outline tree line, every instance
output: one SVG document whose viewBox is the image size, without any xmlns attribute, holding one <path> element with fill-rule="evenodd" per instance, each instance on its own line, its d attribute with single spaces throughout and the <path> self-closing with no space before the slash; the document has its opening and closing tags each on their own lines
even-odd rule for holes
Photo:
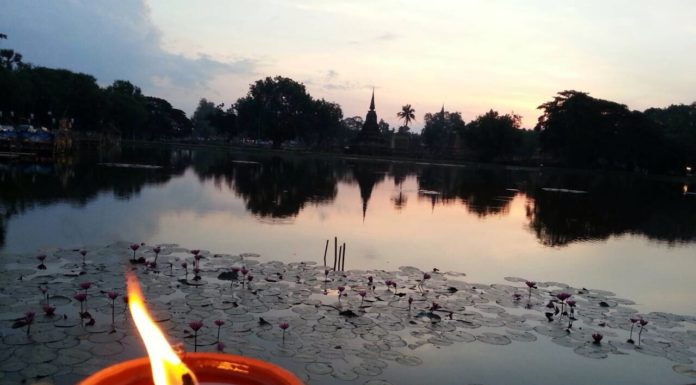
<svg viewBox="0 0 696 385">
<path fill-rule="evenodd" d="M 282 76 L 266 77 L 251 84 L 246 95 L 229 105 L 202 98 L 191 118 L 164 99 L 143 95 L 139 87 L 125 80 L 119 80 L 102 89 L 93 76 L 60 69 L 47 68 L 24 63 L 20 54 L 10 49 L 1 49 L 0 55 L 0 121 L 4 123 L 28 123 L 54 128 L 58 119 L 68 117 L 74 130 L 116 134 L 128 139 L 164 140 L 173 139 L 217 139 L 236 143 L 253 141 L 277 148 L 288 142 L 310 150 L 343 151 L 356 137 L 364 122 L 361 116 L 345 117 L 339 104 L 310 96 L 303 84 Z M 569 90 L 559 92 L 553 99 L 540 105 L 540 116 L 534 129 L 521 128 L 521 117 L 513 113 L 504 114 L 492 109 L 466 123 L 460 113 L 446 110 L 424 113 L 423 118 L 424 127 L 420 133 L 411 132 L 409 125 L 416 119 L 416 110 L 408 103 L 394 115 L 404 122 L 400 127 L 393 128 L 382 119 L 378 125 L 386 144 L 385 155 L 392 154 L 455 160 L 626 170 L 640 172 L 683 173 L 687 167 L 696 167 L 696 103 L 635 111 L 622 104 L 592 97 L 586 92 Z"/>
</svg>

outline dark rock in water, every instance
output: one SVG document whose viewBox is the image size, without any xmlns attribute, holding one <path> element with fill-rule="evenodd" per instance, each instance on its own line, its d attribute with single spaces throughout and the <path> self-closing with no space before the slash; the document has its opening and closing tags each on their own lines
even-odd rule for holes
<svg viewBox="0 0 696 385">
<path fill-rule="evenodd" d="M 607 302 L 603 301 L 602 300 L 599 304 L 600 307 L 610 307 L 610 306 Z"/>
<path fill-rule="evenodd" d="M 224 272 L 219 274 L 217 278 L 220 280 L 234 281 L 238 280 L 238 272 L 236 271 L 230 271 L 228 272 Z"/>
<path fill-rule="evenodd" d="M 546 312 L 545 315 L 549 322 L 552 322 L 554 319 L 554 314 L 549 312 Z"/>
<path fill-rule="evenodd" d="M 447 289 L 449 293 L 455 293 L 459 290 L 457 288 L 453 287 L 448 287 L 448 289 Z"/>
<path fill-rule="evenodd" d="M 351 310 L 350 309 L 348 310 L 341 311 L 340 310 L 339 315 L 351 318 L 354 317 L 358 317 L 358 315 Z"/>
<path fill-rule="evenodd" d="M 262 317 L 260 317 L 259 320 L 259 325 L 263 326 L 267 326 L 271 324 Z"/>
</svg>

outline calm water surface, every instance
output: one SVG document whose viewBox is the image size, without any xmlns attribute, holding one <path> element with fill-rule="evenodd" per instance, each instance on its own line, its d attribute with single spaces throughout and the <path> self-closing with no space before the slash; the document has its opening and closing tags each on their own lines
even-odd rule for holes
<svg viewBox="0 0 696 385">
<path fill-rule="evenodd" d="M 172 243 L 226 253 L 257 252 L 266 260 L 322 260 L 326 240 L 336 236 L 347 245 L 346 269 L 395 269 L 402 265 L 466 272 L 469 282 L 503 282 L 505 276 L 517 276 L 539 281 L 559 281 L 578 287 L 606 289 L 637 302 L 637 309 L 696 315 L 696 279 L 696 196 L 683 192 L 696 190 L 696 184 L 627 175 L 435 165 L 304 156 L 278 156 L 196 149 L 142 146 L 124 147 L 108 154 L 85 153 L 73 160 L 52 164 L 0 163 L 0 252 L 33 252 L 39 248 L 102 245 L 120 240 L 154 243 Z M 162 166 L 158 169 L 111 167 L 97 164 L 107 162 L 132 163 Z M 328 259 L 333 260 L 333 240 Z"/>
</svg>

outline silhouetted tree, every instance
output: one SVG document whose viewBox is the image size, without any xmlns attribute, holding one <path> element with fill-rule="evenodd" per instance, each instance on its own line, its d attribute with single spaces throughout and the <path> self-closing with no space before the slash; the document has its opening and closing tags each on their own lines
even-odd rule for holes
<svg viewBox="0 0 696 385">
<path fill-rule="evenodd" d="M 541 148 L 553 161 L 576 167 L 592 167 L 632 169 L 655 168 L 655 161 L 652 152 L 663 141 L 657 129 L 641 112 L 630 112 L 626 106 L 613 102 L 590 97 L 587 93 L 575 91 L 562 91 L 551 101 L 539 106 L 545 112 L 539 118 L 536 129 L 540 131 Z"/>
<path fill-rule="evenodd" d="M 404 131 L 408 131 L 409 130 L 408 126 L 411 121 L 415 121 L 415 111 L 410 104 L 405 104 L 407 105 L 402 106 L 402 110 L 397 113 L 397 117 L 404 121 L 404 127 L 405 127 Z"/>
<path fill-rule="evenodd" d="M 645 111 L 645 114 L 649 119 L 657 124 L 661 132 L 665 137 L 666 145 L 661 148 L 662 152 L 656 155 L 662 160 L 671 163 L 672 167 L 677 170 L 685 165 L 696 166 L 696 101 L 690 105 L 672 105 L 664 109 L 658 108 L 651 108 Z"/>
<path fill-rule="evenodd" d="M 146 100 L 141 91 L 140 88 L 125 80 L 117 80 L 110 86 L 106 88 L 105 93 L 107 97 L 109 118 L 118 130 L 127 138 L 141 137 L 143 133 L 141 131 L 147 119 L 147 111 Z"/>
<path fill-rule="evenodd" d="M 466 143 L 477 155 L 477 159 L 481 161 L 512 159 L 521 143 L 523 132 L 519 130 L 521 123 L 521 116 L 513 114 L 500 115 L 497 111 L 491 110 L 485 114 L 478 116 L 476 119 L 467 124 L 465 136 Z"/>
<path fill-rule="evenodd" d="M 191 120 L 193 124 L 195 136 L 206 138 L 212 136 L 217 132 L 213 124 L 216 115 L 222 113 L 222 105 L 215 105 L 215 103 L 204 98 L 202 98 L 192 116 Z"/>
<path fill-rule="evenodd" d="M 455 137 L 462 134 L 465 128 L 465 124 L 459 112 L 452 112 L 445 111 L 444 108 L 438 113 L 427 113 L 424 117 L 425 125 L 421 134 L 422 141 L 433 155 L 446 157 L 452 155 L 453 146 L 455 142 Z"/>
<path fill-rule="evenodd" d="M 380 132 L 383 136 L 387 136 L 393 133 L 393 131 L 390 127 L 389 123 L 388 123 L 382 119 L 378 122 L 378 125 Z"/>
<path fill-rule="evenodd" d="M 146 97 L 147 115 L 147 120 L 143 134 L 152 139 L 158 138 L 179 137 L 190 135 L 191 131 L 191 123 L 183 111 L 179 110 L 173 108 L 170 103 L 163 99 L 152 97 Z"/>
<path fill-rule="evenodd" d="M 248 94 L 238 100 L 235 107 L 239 115 L 239 123 L 248 134 L 256 133 L 255 137 L 272 140 L 274 148 L 279 148 L 283 141 L 291 139 L 304 138 L 317 138 L 322 136 L 321 130 L 327 130 L 327 125 L 339 124 L 342 114 L 338 106 L 324 101 L 315 102 L 307 92 L 304 85 L 288 78 L 277 76 L 273 78 L 268 77 L 257 81 L 251 85 Z"/>
</svg>

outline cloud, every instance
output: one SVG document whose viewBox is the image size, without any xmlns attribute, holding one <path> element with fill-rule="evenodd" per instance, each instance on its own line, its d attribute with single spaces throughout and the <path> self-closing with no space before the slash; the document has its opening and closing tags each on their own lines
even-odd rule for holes
<svg viewBox="0 0 696 385">
<path fill-rule="evenodd" d="M 74 0 L 31 2 L 9 0 L 3 4 L 3 10 L 0 14 L 0 24 L 8 36 L 8 40 L 3 41 L 3 46 L 13 48 L 23 54 L 26 61 L 36 65 L 59 68 L 65 68 L 94 75 L 103 86 L 119 79 L 128 80 L 141 87 L 144 92 L 167 98 L 169 93 L 179 97 L 188 94 L 188 99 L 203 93 L 217 76 L 233 74 L 248 75 L 255 71 L 256 61 L 249 59 L 223 61 L 195 52 L 183 55 L 169 52 L 162 48 L 162 36 L 160 31 L 152 22 L 149 8 L 144 0 L 124 0 L 115 2 L 103 0 Z M 179 102 L 196 103 L 192 99 Z M 186 24 L 186 20 L 182 20 L 182 29 Z"/>
<path fill-rule="evenodd" d="M 395 34 L 387 32 L 388 33 L 384 33 L 376 37 L 375 40 L 382 41 L 388 41 L 395 40 L 399 38 L 399 36 Z"/>
<path fill-rule="evenodd" d="M 368 86 L 355 81 L 351 81 L 340 79 L 339 73 L 333 69 L 329 69 L 328 71 L 322 73 L 323 75 L 318 79 L 314 80 L 310 79 L 310 84 L 317 85 L 323 89 L 327 90 L 338 91 L 345 91 L 366 88 L 368 88 Z"/>
<path fill-rule="evenodd" d="M 386 32 L 379 35 L 362 40 L 352 40 L 347 43 L 351 45 L 355 45 L 378 42 L 377 43 L 393 41 L 398 39 L 402 36 L 389 32 Z"/>
</svg>

